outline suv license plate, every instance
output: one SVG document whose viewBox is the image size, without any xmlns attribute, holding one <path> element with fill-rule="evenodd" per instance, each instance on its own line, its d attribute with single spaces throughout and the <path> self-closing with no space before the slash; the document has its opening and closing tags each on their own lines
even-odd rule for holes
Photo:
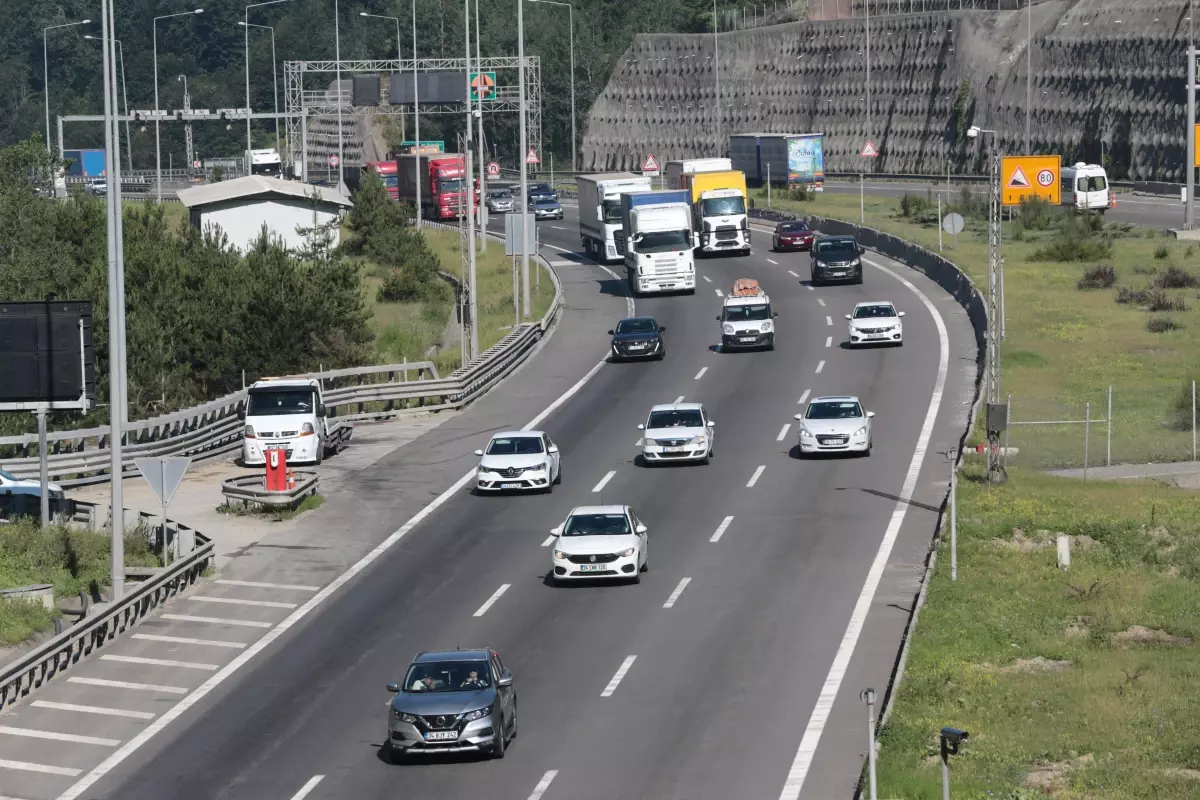
<svg viewBox="0 0 1200 800">
<path fill-rule="evenodd" d="M 453 741 L 458 739 L 458 735 L 457 731 L 437 731 L 433 732 L 426 732 L 425 737 L 426 741 Z"/>
<path fill-rule="evenodd" d="M 739 342 L 746 343 L 755 342 L 758 337 L 750 336 L 748 337 L 739 337 Z"/>
<path fill-rule="evenodd" d="M 502 483 L 501 486 L 502 489 L 518 489 L 523 488 L 523 484 L 519 483 Z"/>
<path fill-rule="evenodd" d="M 606 564 L 585 564 L 580 566 L 580 572 L 594 572 L 607 571 L 608 565 Z"/>
</svg>

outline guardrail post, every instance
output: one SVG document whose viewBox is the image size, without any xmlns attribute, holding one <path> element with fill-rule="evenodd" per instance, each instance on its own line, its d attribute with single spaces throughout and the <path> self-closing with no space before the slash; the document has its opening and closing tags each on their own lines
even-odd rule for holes
<svg viewBox="0 0 1200 800">
<path fill-rule="evenodd" d="M 1112 405 L 1112 387 L 1110 384 L 1107 389 L 1106 437 L 1106 466 L 1111 466 L 1111 437 L 1113 416 Z"/>
<path fill-rule="evenodd" d="M 356 405 L 358 406 L 358 412 L 356 413 L 362 414 L 365 409 L 365 403 L 360 402 Z M 365 376 L 359 374 L 357 385 L 362 386 L 365 380 Z"/>
<path fill-rule="evenodd" d="M 1091 418 L 1090 417 L 1090 400 L 1085 405 L 1085 429 L 1083 477 L 1085 481 L 1088 479 L 1089 443 Z"/>
</svg>

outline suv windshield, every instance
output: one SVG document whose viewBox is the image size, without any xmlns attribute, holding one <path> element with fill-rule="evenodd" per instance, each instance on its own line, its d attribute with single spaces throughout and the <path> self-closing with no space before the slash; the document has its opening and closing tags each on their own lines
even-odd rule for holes
<svg viewBox="0 0 1200 800">
<path fill-rule="evenodd" d="M 882 305 L 862 306 L 855 309 L 853 317 L 856 319 L 881 318 L 896 317 L 895 309 L 889 304 Z"/>
<path fill-rule="evenodd" d="M 587 514 L 573 515 L 568 519 L 561 536 L 618 535 L 626 535 L 631 533 L 628 518 L 622 513 L 614 514 Z"/>
<path fill-rule="evenodd" d="M 704 427 L 703 419 L 699 410 L 693 409 L 686 410 L 676 410 L 656 411 L 651 413 L 646 425 L 646 429 L 656 429 L 682 427 L 690 427 L 697 428 Z"/>
<path fill-rule="evenodd" d="M 488 660 L 462 660 L 460 661 L 441 661 L 412 664 L 403 685 L 404 692 L 411 693 L 474 691 L 491 686 L 491 677 Z"/>
<path fill-rule="evenodd" d="M 817 241 L 817 251 L 818 257 L 825 259 L 843 260 L 856 258 L 858 254 L 855 241 L 851 240 Z"/>
<path fill-rule="evenodd" d="M 743 197 L 733 197 L 706 199 L 701 201 L 701 211 L 703 216 L 724 216 L 745 214 L 745 205 Z"/>
<path fill-rule="evenodd" d="M 602 205 L 604 223 L 622 223 L 622 208 L 619 200 L 605 200 Z"/>
<path fill-rule="evenodd" d="M 315 406 L 314 390 L 306 388 L 299 388 L 294 390 L 280 391 L 253 391 L 249 392 L 247 416 L 252 417 L 312 413 Z"/>
<path fill-rule="evenodd" d="M 486 452 L 487 455 L 532 455 L 544 452 L 541 438 L 537 436 L 526 436 L 524 437 L 498 438 L 492 440 Z"/>
<path fill-rule="evenodd" d="M 640 333 L 654 333 L 657 329 L 657 325 L 654 319 L 629 319 L 620 321 L 615 329 L 617 334 Z"/>
<path fill-rule="evenodd" d="M 552 188 L 546 184 L 535 184 L 528 189 L 530 195 L 546 195 L 553 194 Z"/>
<path fill-rule="evenodd" d="M 728 322 L 731 321 L 745 321 L 766 320 L 771 318 L 771 307 L 767 304 L 760 304 L 756 305 L 744 305 L 726 306 L 724 309 L 724 320 Z"/>
<path fill-rule="evenodd" d="M 793 233 L 794 232 L 803 232 L 808 230 L 808 226 L 805 222 L 799 221 L 797 222 L 788 222 L 780 223 L 777 229 L 781 232 Z"/>
<path fill-rule="evenodd" d="M 689 233 L 683 229 L 676 231 L 655 232 L 643 234 L 640 240 L 636 242 L 636 248 L 638 253 L 649 253 L 668 252 L 678 250 L 691 249 L 691 243 Z"/>
<path fill-rule="evenodd" d="M 811 403 L 805 416 L 808 419 L 822 420 L 827 419 L 850 419 L 864 416 L 859 403 L 854 401 L 827 402 Z"/>
</svg>

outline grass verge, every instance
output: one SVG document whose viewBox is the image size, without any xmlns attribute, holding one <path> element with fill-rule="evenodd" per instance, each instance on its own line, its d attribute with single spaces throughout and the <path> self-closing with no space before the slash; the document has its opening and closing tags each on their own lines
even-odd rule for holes
<svg viewBox="0 0 1200 800">
<path fill-rule="evenodd" d="M 293 519 L 305 512 L 320 508 L 325 502 L 324 496 L 317 494 L 305 496 L 294 508 L 275 508 L 267 506 L 223 504 L 217 507 L 218 513 L 242 517 L 265 518 L 275 522 L 279 522 Z"/>
</svg>

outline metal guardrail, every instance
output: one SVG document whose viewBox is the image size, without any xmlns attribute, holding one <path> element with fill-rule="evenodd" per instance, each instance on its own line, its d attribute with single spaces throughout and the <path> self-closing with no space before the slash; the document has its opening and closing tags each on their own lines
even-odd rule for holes
<svg viewBox="0 0 1200 800">
<path fill-rule="evenodd" d="M 221 489 L 227 505 L 230 501 L 241 502 L 243 506 L 254 504 L 271 507 L 282 507 L 295 506 L 308 496 L 316 494 L 319 486 L 319 473 L 308 471 L 292 471 L 297 483 L 294 487 L 285 491 L 270 491 L 265 488 L 266 477 L 262 474 L 249 474 L 230 478 L 223 481 Z"/>
<path fill-rule="evenodd" d="M 214 544 L 197 531 L 168 518 L 166 538 L 179 537 L 182 543 L 193 537 L 195 543 L 191 551 L 164 569 L 127 571 L 127 578 L 150 572 L 150 577 L 137 585 L 120 600 L 111 604 L 92 606 L 89 613 L 69 628 L 33 650 L 0 668 L 0 711 L 9 707 L 141 622 L 150 612 L 194 583 L 204 570 L 213 554 Z M 76 521 L 95 525 L 97 506 L 80 502 Z M 141 512 L 143 520 L 155 520 L 157 528 L 157 518 Z"/>
<path fill-rule="evenodd" d="M 873 181 L 885 181 L 942 184 L 947 182 L 947 174 L 929 174 L 834 172 L 825 172 L 826 180 L 859 180 L 860 174 Z M 1110 180 L 1110 185 L 1115 188 L 1148 194 L 1179 197 L 1183 184 L 1153 181 L 1132 181 Z M 952 184 L 985 184 L 989 178 L 985 175 L 958 175 L 950 174 L 949 179 Z"/>
</svg>

